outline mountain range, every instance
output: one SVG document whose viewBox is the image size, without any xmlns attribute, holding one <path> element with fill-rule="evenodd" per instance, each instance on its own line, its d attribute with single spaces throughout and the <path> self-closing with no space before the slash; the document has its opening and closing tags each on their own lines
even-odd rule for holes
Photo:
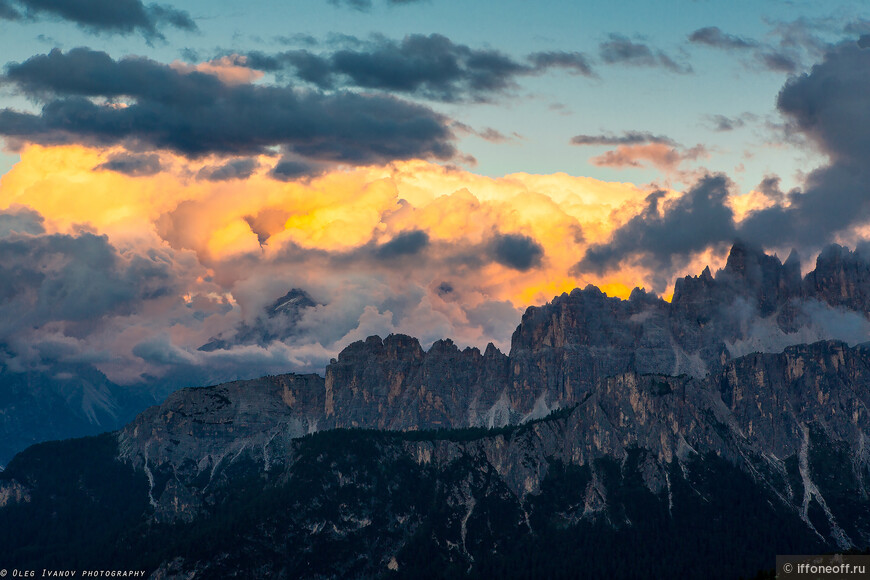
<svg viewBox="0 0 870 580">
<path fill-rule="evenodd" d="M 794 252 L 784 263 L 754 247 L 736 243 L 723 270 L 678 279 L 670 302 L 636 289 L 627 301 L 609 297 L 590 285 L 526 310 L 506 355 L 490 344 L 483 352 L 441 339 L 426 350 L 411 336 L 372 337 L 349 345 L 326 368 L 325 376 L 289 374 L 178 391 L 119 430 L 91 438 L 38 444 L 18 454 L 0 475 L 0 562 L 21 567 L 69 566 L 142 568 L 155 578 L 270 577 L 305 578 L 406 577 L 746 577 L 773 565 L 775 555 L 861 549 L 870 546 L 870 416 L 870 264 L 861 254 L 836 245 L 824 250 L 806 277 Z"/>
</svg>

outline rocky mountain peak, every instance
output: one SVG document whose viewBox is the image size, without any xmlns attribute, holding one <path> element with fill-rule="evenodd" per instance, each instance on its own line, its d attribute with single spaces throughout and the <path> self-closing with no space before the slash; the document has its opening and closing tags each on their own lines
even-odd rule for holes
<svg viewBox="0 0 870 580">
<path fill-rule="evenodd" d="M 277 340 L 285 340 L 294 336 L 297 332 L 297 326 L 307 310 L 314 308 L 319 305 L 305 290 L 293 288 L 264 309 L 251 323 L 242 323 L 234 330 L 211 338 L 208 343 L 201 346 L 198 350 L 208 352 L 231 348 L 236 345 L 249 344 L 256 344 L 263 346 Z"/>
<path fill-rule="evenodd" d="M 870 262 L 858 252 L 835 244 L 824 249 L 817 258 L 815 270 L 809 273 L 804 281 L 804 290 L 807 295 L 815 297 L 833 306 L 839 306 L 865 313 L 870 312 Z"/>
<path fill-rule="evenodd" d="M 297 288 L 293 288 L 285 295 L 279 298 L 266 309 L 266 314 L 271 318 L 284 314 L 296 318 L 301 317 L 301 313 L 304 309 L 316 307 L 318 305 L 306 291 Z"/>
<path fill-rule="evenodd" d="M 605 550 L 642 549 L 644 562 L 652 562 L 678 544 L 708 560 L 710 547 L 726 543 L 716 561 L 732 562 L 735 550 L 753 550 L 755 562 L 706 575 L 716 579 L 743 576 L 768 563 L 771 551 L 818 553 L 870 545 L 867 505 L 870 419 L 870 348 L 819 338 L 812 317 L 867 317 L 854 309 L 868 294 L 868 264 L 857 254 L 836 246 L 825 251 L 801 287 L 796 253 L 784 263 L 745 245 L 734 246 L 725 269 L 679 280 L 671 303 L 636 288 L 628 301 L 610 297 L 590 286 L 526 311 L 507 356 L 490 343 L 483 354 L 444 338 L 425 351 L 417 339 L 406 335 L 372 336 L 348 345 L 326 369 L 326 375 L 284 375 L 175 392 L 163 405 L 149 409 L 119 433 L 25 451 L 0 476 L 0 548 L 11 546 L 25 556 L 49 541 L 68 547 L 83 527 L 77 520 L 61 542 L 27 526 L 35 514 L 66 514 L 86 510 L 80 522 L 107 521 L 135 501 L 139 507 L 108 538 L 107 554 L 132 537 L 123 530 L 144 530 L 143 550 L 130 549 L 132 559 L 181 529 L 183 546 L 191 545 L 190 530 L 221 528 L 197 523 L 216 514 L 238 516 L 229 542 L 218 544 L 205 536 L 191 561 L 165 560 L 154 577 L 331 577 L 375 577 L 397 567 L 412 576 L 414 561 L 431 571 L 431 553 L 453 566 L 445 576 L 456 577 L 480 564 L 480 576 L 492 576 L 492 554 L 525 554 L 529 545 L 556 562 L 567 555 L 546 552 L 555 546 L 589 550 L 582 561 L 591 562 Z M 128 483 L 101 493 L 102 470 L 123 470 Z M 316 575 L 310 572 L 314 553 L 327 555 Z M 675 576 L 693 578 L 701 567 L 692 564 Z M 47 467 L 60 458 L 67 462 L 58 476 Z M 674 568 L 664 567 L 649 576 L 674 577 Z M 189 527 L 153 526 L 154 522 L 189 522 Z M 637 577 L 633 574 L 598 574 L 602 577 Z M 769 540 L 790 534 L 773 548 Z"/>
</svg>

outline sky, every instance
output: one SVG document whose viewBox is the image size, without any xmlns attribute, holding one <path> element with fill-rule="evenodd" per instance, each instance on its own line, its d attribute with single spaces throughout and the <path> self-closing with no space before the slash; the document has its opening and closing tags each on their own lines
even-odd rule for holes
<svg viewBox="0 0 870 580">
<path fill-rule="evenodd" d="M 636 285 L 669 299 L 675 278 L 722 266 L 731 244 L 738 238 L 784 256 L 797 248 L 807 271 L 820 248 L 834 242 L 853 246 L 868 238 L 870 214 L 870 7 L 864 2 L 755 1 L 475 2 L 420 0 L 176 1 L 166 4 L 129 0 L 0 0 L 0 142 L 0 363 L 14 372 L 71 362 L 93 364 L 115 382 L 132 385 L 182 376 L 193 383 L 299 370 L 317 372 L 350 341 L 397 332 L 418 336 L 425 347 L 441 337 L 482 349 L 489 341 L 505 351 L 524 309 L 591 283 L 613 296 L 626 297 Z M 267 316 L 268 308 L 293 288 L 306 292 L 311 304 L 292 315 Z"/>
</svg>

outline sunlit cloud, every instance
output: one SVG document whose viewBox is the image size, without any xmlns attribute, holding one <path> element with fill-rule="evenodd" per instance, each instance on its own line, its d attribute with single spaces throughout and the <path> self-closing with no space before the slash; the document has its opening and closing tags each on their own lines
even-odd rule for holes
<svg viewBox="0 0 870 580">
<path fill-rule="evenodd" d="M 520 173 L 492 178 L 419 160 L 327 172 L 319 177 L 282 183 L 268 175 L 277 160 L 266 156 L 250 159 L 244 176 L 219 181 L 201 177 L 234 162 L 214 157 L 192 160 L 168 152 L 153 153 L 156 172 L 106 170 L 108 164 L 128 154 L 120 148 L 97 149 L 78 146 L 33 146 L 21 151 L 21 161 L 0 180 L 0 209 L 19 230 L 9 232 L 28 248 L 44 237 L 74 246 L 89 235 L 111 260 L 94 264 L 98 273 L 83 281 L 88 292 L 105 291 L 91 285 L 102 279 L 137 280 L 146 270 L 129 269 L 134 262 L 159 265 L 162 293 L 131 296 L 122 310 L 99 313 L 88 332 L 73 332 L 72 322 L 51 312 L 22 334 L 20 365 L 39 359 L 38 344 L 66 343 L 65 356 L 86 357 L 115 380 L 128 382 L 186 367 L 229 371 L 230 361 L 269 361 L 273 366 L 317 370 L 350 340 L 377 333 L 404 332 L 430 342 L 446 336 L 465 344 L 483 347 L 491 340 L 504 350 L 523 309 L 578 286 L 595 284 L 623 297 L 647 275 L 639 268 L 600 275 L 572 272 L 572 267 L 590 244 L 603 241 L 641 205 L 648 192 L 630 183 L 612 183 L 564 174 L 538 175 Z M 294 287 L 309 293 L 318 304 L 302 314 L 297 332 L 280 344 L 242 344 L 210 353 L 197 350 L 214 336 L 232 338 L 240 324 L 254 324 L 268 305 Z"/>
</svg>

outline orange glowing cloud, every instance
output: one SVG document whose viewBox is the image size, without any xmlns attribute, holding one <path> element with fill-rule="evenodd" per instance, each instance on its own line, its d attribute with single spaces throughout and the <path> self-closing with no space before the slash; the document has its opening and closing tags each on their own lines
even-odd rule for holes
<svg viewBox="0 0 870 580">
<path fill-rule="evenodd" d="M 30 331 L 39 335 L 27 340 L 74 341 L 76 350 L 91 356 L 114 381 L 135 382 L 141 373 L 158 376 L 179 363 L 199 366 L 245 358 L 260 369 L 301 368 L 315 370 L 351 340 L 394 331 L 419 336 L 423 343 L 448 336 L 461 344 L 485 347 L 490 340 L 504 350 L 525 306 L 543 304 L 556 295 L 593 283 L 609 294 L 626 298 L 634 286 L 648 286 L 655 274 L 630 261 L 606 275 L 578 273 L 575 267 L 591 245 L 608 242 L 613 232 L 646 208 L 649 191 L 629 183 L 612 183 L 564 174 L 538 175 L 519 173 L 494 178 L 418 160 L 332 171 L 295 182 L 282 182 L 269 176 L 276 159 L 265 155 L 248 161 L 245 176 L 215 181 L 209 178 L 227 159 L 209 158 L 193 161 L 160 151 L 156 172 L 126 174 L 111 170 L 108 161 L 130 153 L 115 148 L 100 150 L 77 146 L 29 147 L 21 151 L 21 161 L 0 179 L 0 211 L 28 206 L 43 216 L 47 234 L 89 232 L 107 236 L 104 241 L 118 252 L 121 281 L 127 265 L 139 264 L 137 272 L 152 272 L 163 291 L 124 311 L 104 317 L 86 337 L 66 337 L 63 322 Z M 232 337 L 239 324 L 256 325 L 265 308 L 293 287 L 306 290 L 319 305 L 306 312 L 294 337 L 271 345 L 244 344 L 235 349 L 207 354 L 197 349 L 215 336 Z M 680 274 L 696 273 L 709 263 L 716 268 L 724 257 L 710 251 L 693 259 Z M 663 194 L 669 200 L 681 194 L 672 191 Z"/>
<path fill-rule="evenodd" d="M 466 268 L 467 284 L 491 299 L 508 300 L 517 306 L 542 302 L 563 291 L 594 282 L 622 296 L 644 279 L 643 272 L 630 270 L 602 277 L 577 278 L 568 273 L 590 244 L 604 242 L 611 231 L 633 215 L 648 193 L 631 183 L 612 183 L 564 174 L 536 175 L 517 173 L 495 179 L 422 161 L 399 162 L 388 165 L 331 172 L 309 181 L 284 183 L 270 178 L 265 168 L 244 180 L 213 182 L 196 179 L 197 171 L 214 160 L 194 162 L 162 152 L 160 173 L 137 177 L 95 169 L 116 151 L 91 149 L 78 146 L 50 147 L 31 146 L 21 152 L 21 161 L 0 181 L 0 206 L 26 205 L 41 213 L 57 232 L 85 223 L 114 239 L 155 233 L 173 248 L 195 251 L 204 265 L 219 270 L 222 262 L 246 255 L 268 264 L 290 244 L 303 249 L 345 253 L 369 244 L 383 244 L 405 231 L 423 230 L 434 247 L 463 247 L 479 253 L 494 233 L 527 236 L 542 248 L 543 258 L 538 267 L 523 272 L 495 261 L 472 272 Z M 266 168 L 275 162 L 265 156 L 258 161 Z"/>
<path fill-rule="evenodd" d="M 238 85 L 251 83 L 263 77 L 264 73 L 246 66 L 247 56 L 233 54 L 197 64 L 191 64 L 176 60 L 168 65 L 173 69 L 185 74 L 195 71 L 215 76 L 227 85 Z"/>
<path fill-rule="evenodd" d="M 700 145 L 685 151 L 681 151 L 669 144 L 663 143 L 647 143 L 645 144 L 620 145 L 614 150 L 608 151 L 599 156 L 592 158 L 590 162 L 598 166 L 621 168 L 632 167 L 643 167 L 642 161 L 648 162 L 655 167 L 666 172 L 675 172 L 686 161 L 692 161 L 707 156 L 707 150 Z"/>
</svg>

